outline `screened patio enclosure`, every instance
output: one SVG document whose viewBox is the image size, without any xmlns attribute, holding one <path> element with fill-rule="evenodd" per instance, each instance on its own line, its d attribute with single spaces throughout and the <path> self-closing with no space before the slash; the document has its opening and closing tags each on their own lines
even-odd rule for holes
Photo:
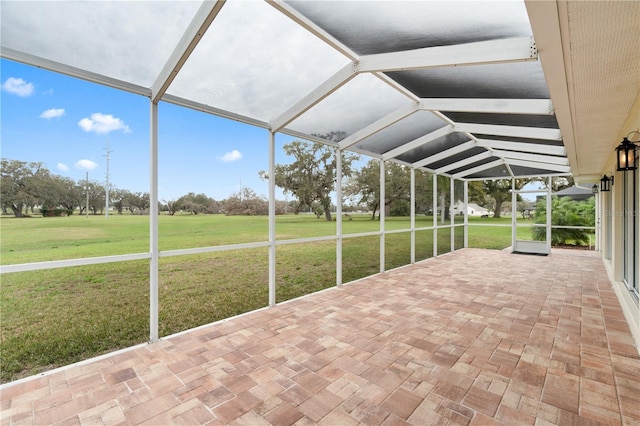
<svg viewBox="0 0 640 426">
<path fill-rule="evenodd" d="M 150 341 L 158 341 L 158 264 L 161 257 L 246 248 L 268 248 L 269 306 L 276 303 L 276 247 L 313 241 L 277 241 L 275 231 L 275 134 L 281 133 L 335 147 L 339 165 L 342 152 L 355 152 L 380 160 L 380 199 L 384 199 L 384 173 L 386 161 L 409 166 L 413 175 L 424 172 L 448 178 L 452 200 L 455 180 L 465 182 L 465 201 L 468 181 L 573 175 L 580 184 L 598 181 L 638 92 L 638 3 L 508 1 L 402 2 L 243 1 L 41 2 L 2 1 L 1 58 L 40 67 L 149 98 L 150 118 L 150 252 L 101 257 L 2 266 L 2 273 L 134 260 L 150 261 Z M 228 247 L 203 247 L 166 251 L 158 251 L 158 170 L 158 103 L 165 102 L 264 128 L 269 134 L 269 240 Z M 603 47 L 588 43 L 602 33 L 610 35 L 603 48 L 616 64 L 616 77 L 590 81 L 586 71 L 596 61 L 596 74 L 607 66 L 598 59 Z M 338 166 L 336 235 L 326 239 L 336 240 L 336 283 L 341 285 L 343 236 L 341 174 Z M 380 272 L 385 271 L 385 216 L 381 211 L 380 231 L 370 236 L 380 236 Z M 450 250 L 466 246 L 464 240 L 456 245 L 455 228 L 466 228 L 466 221 L 457 224 L 451 219 Z M 571 41 L 584 42 L 584 50 L 564 57 L 563 47 Z M 411 259 L 414 263 L 416 230 L 414 210 L 410 227 Z M 321 137 L 338 131 L 345 137 L 335 141 Z M 617 87 L 611 109 L 606 103 L 612 86 Z M 438 225 L 433 221 L 433 235 L 435 256 Z M 597 18 L 597 26 L 580 25 Z"/>
</svg>

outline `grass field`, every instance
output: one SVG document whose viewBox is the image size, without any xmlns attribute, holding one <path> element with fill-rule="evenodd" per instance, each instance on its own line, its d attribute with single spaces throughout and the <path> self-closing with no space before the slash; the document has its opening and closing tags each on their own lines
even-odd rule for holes
<svg viewBox="0 0 640 426">
<path fill-rule="evenodd" d="M 1 276 L 0 307 L 0 357 L 1 381 L 5 382 L 146 341 L 149 335 L 149 261 L 142 260 L 6 274 Z M 266 306 L 268 302 L 268 248 L 255 248 L 161 258 L 159 266 L 159 329 L 163 336 Z M 85 257 L 148 252 L 149 218 L 144 216 L 112 216 L 108 218 L 75 216 L 59 218 L 0 218 L 0 261 L 3 265 Z M 266 217 L 208 215 L 159 216 L 159 246 L 163 250 L 268 241 L 268 221 Z M 276 250 L 276 294 L 278 303 L 336 285 L 336 241 L 318 241 L 306 243 L 279 245 Z M 378 236 L 343 238 L 343 283 L 380 272 L 380 245 Z M 336 224 L 308 216 L 278 216 L 276 227 L 277 240 L 335 235 Z M 471 226 L 469 233 L 469 246 L 501 249 L 511 244 L 511 227 Z M 390 269 L 410 263 L 410 232 L 385 235 L 385 268 Z M 343 220 L 343 234 L 355 234 L 379 230 L 379 223 L 364 216 L 354 216 Z M 416 231 L 416 261 L 433 256 L 433 230 Z M 451 228 L 438 229 L 438 254 L 450 252 Z M 410 224 L 409 218 L 387 218 L 385 230 L 408 229 Z M 497 219 L 471 219 L 474 224 L 510 224 L 510 218 Z M 463 247 L 463 227 L 455 228 L 455 248 Z M 432 226 L 433 218 L 423 216 L 416 218 L 416 227 Z M 527 233 L 529 227 L 518 230 Z"/>
</svg>

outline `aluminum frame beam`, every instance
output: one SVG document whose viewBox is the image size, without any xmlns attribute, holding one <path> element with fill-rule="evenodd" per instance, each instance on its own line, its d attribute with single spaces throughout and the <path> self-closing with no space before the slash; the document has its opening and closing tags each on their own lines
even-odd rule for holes
<svg viewBox="0 0 640 426">
<path fill-rule="evenodd" d="M 162 101 L 194 110 L 229 119 L 243 123 L 266 129 L 268 130 L 270 125 L 266 122 L 254 119 L 249 117 L 224 110 L 184 98 L 168 94 L 166 94 L 162 97 Z"/>
<path fill-rule="evenodd" d="M 199 9 L 166 63 L 153 84 L 151 88 L 151 96 L 152 102 L 158 102 L 165 93 L 191 54 L 206 32 L 208 28 L 222 8 L 226 0 L 216 0 L 215 2 L 209 1 L 203 1 Z"/>
<path fill-rule="evenodd" d="M 492 157 L 497 156 L 487 150 L 486 152 L 481 153 L 464 159 L 447 165 L 434 170 L 436 174 L 441 174 L 451 170 L 454 170 L 461 167 Z"/>
<path fill-rule="evenodd" d="M 338 147 L 342 150 L 346 149 L 352 146 L 366 138 L 396 123 L 418 111 L 418 103 L 412 103 L 407 106 L 400 108 L 388 114 L 380 119 L 361 129 L 339 142 Z"/>
<path fill-rule="evenodd" d="M 360 72 L 383 72 L 442 67 L 528 61 L 537 60 L 538 54 L 535 42 L 532 37 L 520 37 L 516 38 L 493 40 L 447 46 L 438 46 L 399 52 L 365 55 L 360 57 L 359 68 Z"/>
<path fill-rule="evenodd" d="M 62 74 L 72 77 L 132 93 L 145 96 L 150 98 L 151 92 L 149 88 L 141 86 L 121 80 L 116 79 L 68 65 L 11 49 L 6 47 L 0 47 L 0 57 Z"/>
<path fill-rule="evenodd" d="M 266 0 L 267 4 L 273 7 L 283 14 L 330 46 L 346 56 L 351 60 L 354 61 L 358 59 L 358 55 L 349 48 L 314 23 L 282 0 Z"/>
<path fill-rule="evenodd" d="M 354 63 L 349 63 L 307 95 L 292 106 L 278 117 L 271 122 L 270 129 L 273 132 L 277 132 L 300 116 L 354 78 L 358 75 L 357 68 Z"/>
<path fill-rule="evenodd" d="M 504 136 L 511 137 L 518 137 L 535 139 L 559 141 L 562 140 L 561 134 L 559 129 L 534 127 L 512 126 L 472 123 L 456 123 L 454 127 L 454 131 L 461 132 Z"/>
<path fill-rule="evenodd" d="M 412 167 L 417 168 L 426 166 L 427 164 L 431 164 L 449 157 L 460 153 L 477 146 L 475 141 L 471 140 L 461 144 L 443 151 L 439 153 L 418 161 L 412 164 Z"/>
<path fill-rule="evenodd" d="M 409 142 L 387 152 L 382 154 L 382 158 L 385 160 L 389 160 L 409 151 L 431 142 L 447 135 L 453 132 L 453 126 L 447 125 L 428 134 Z"/>
<path fill-rule="evenodd" d="M 434 111 L 486 113 L 520 114 L 535 115 L 553 115 L 554 111 L 553 105 L 551 99 L 485 99 L 463 98 L 420 98 L 420 109 Z"/>
<path fill-rule="evenodd" d="M 503 159 L 499 159 L 486 164 L 480 165 L 458 173 L 452 176 L 456 179 L 460 179 L 478 172 L 505 164 L 505 162 Z"/>
<path fill-rule="evenodd" d="M 494 150 L 495 155 L 507 159 L 512 159 L 544 163 L 567 166 L 569 165 L 568 159 L 565 157 L 560 157 L 518 152 L 497 150 Z"/>
<path fill-rule="evenodd" d="M 505 141 L 488 139 L 476 139 L 478 146 L 495 149 L 499 149 L 511 151 L 536 153 L 537 154 L 543 154 L 562 156 L 566 156 L 566 151 L 564 147 L 560 146 L 540 144 L 526 143 Z"/>
<path fill-rule="evenodd" d="M 511 165 L 516 166 L 532 168 L 536 169 L 547 170 L 551 172 L 562 173 L 570 173 L 571 171 L 570 166 L 559 165 L 555 164 L 545 163 L 530 161 L 515 159 L 505 159 L 506 162 Z"/>
</svg>

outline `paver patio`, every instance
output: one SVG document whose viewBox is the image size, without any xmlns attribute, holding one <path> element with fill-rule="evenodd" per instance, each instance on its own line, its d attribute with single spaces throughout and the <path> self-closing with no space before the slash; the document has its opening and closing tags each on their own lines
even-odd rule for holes
<svg viewBox="0 0 640 426">
<path fill-rule="evenodd" d="M 460 424 L 464 425 L 565 424 L 595 425 L 640 424 L 640 358 L 598 253 L 555 249 L 549 257 L 515 255 L 502 251 L 465 249 L 430 260 L 162 340 L 158 344 L 146 345 L 1 388 L 1 425 L 26 424 L 149 424 L 343 425 Z"/>
</svg>

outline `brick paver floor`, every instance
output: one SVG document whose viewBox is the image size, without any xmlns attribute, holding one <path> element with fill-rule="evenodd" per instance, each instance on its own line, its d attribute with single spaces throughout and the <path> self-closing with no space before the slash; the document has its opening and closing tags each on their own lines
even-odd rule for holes
<svg viewBox="0 0 640 426">
<path fill-rule="evenodd" d="M 599 255 L 591 252 L 556 250 L 548 257 L 516 255 L 501 251 L 466 249 L 196 330 L 1 388 L 1 424 L 140 424 L 335 425 L 459 424 L 463 425 L 640 424 L 640 363 L 637 351 Z"/>
</svg>

